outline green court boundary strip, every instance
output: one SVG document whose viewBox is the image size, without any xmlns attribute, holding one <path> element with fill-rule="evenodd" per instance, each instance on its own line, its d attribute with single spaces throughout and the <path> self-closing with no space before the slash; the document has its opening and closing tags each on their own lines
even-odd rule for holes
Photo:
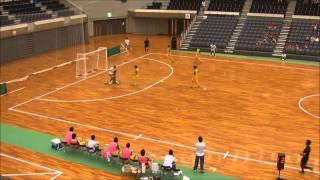
<svg viewBox="0 0 320 180">
<path fill-rule="evenodd" d="M 107 57 L 109 57 L 117 55 L 121 53 L 120 49 L 120 45 L 117 46 L 109 48 L 107 48 Z"/>
<path fill-rule="evenodd" d="M 235 58 L 245 60 L 253 60 L 266 61 L 273 62 L 282 63 L 284 62 L 280 60 L 280 58 L 269 57 L 259 56 L 252 56 L 244 55 L 230 54 L 220 53 L 216 53 L 216 56 L 219 57 L 224 57 Z M 285 62 L 289 64 L 307 65 L 312 66 L 320 66 L 320 62 L 303 60 L 291 59 L 286 59 Z M 188 53 L 194 54 L 197 52 L 190 50 L 173 50 L 173 52 Z M 202 52 L 199 54 L 211 56 L 210 55 L 210 52 Z"/>
<path fill-rule="evenodd" d="M 102 159 L 93 157 L 77 151 L 69 152 L 58 151 L 51 148 L 50 141 L 55 138 L 54 136 L 47 134 L 7 124 L 1 123 L 0 127 L 1 133 L 1 143 L 4 143 L 12 145 L 35 152 L 43 154 L 59 159 L 80 164 L 86 166 L 96 168 L 113 174 L 120 175 L 122 174 L 120 168 L 118 167 L 108 165 Z M 183 175 L 187 176 L 193 180 L 231 180 L 235 179 L 234 177 L 226 176 L 221 175 L 213 173 L 206 173 L 202 174 L 193 172 L 192 168 L 181 166 L 177 166 L 183 171 Z M 177 179 L 176 177 L 173 179 Z"/>
</svg>

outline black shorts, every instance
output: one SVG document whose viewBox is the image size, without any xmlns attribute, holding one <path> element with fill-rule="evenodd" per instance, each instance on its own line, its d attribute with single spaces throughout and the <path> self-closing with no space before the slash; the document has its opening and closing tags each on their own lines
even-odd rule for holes
<svg viewBox="0 0 320 180">
<path fill-rule="evenodd" d="M 304 166 L 307 164 L 308 160 L 308 158 L 302 158 L 300 164 Z"/>
</svg>

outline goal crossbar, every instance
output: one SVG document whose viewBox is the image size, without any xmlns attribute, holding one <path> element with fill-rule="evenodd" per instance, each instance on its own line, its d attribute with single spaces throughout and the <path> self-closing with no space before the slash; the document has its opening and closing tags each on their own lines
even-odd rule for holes
<svg viewBox="0 0 320 180">
<path fill-rule="evenodd" d="M 88 74 L 96 72 L 98 70 L 107 70 L 108 68 L 108 61 L 107 50 L 109 50 L 105 47 L 99 47 L 98 49 L 85 53 L 77 53 L 77 57 L 75 61 L 76 63 L 76 78 L 82 77 L 80 78 L 85 78 L 89 75 Z"/>
</svg>

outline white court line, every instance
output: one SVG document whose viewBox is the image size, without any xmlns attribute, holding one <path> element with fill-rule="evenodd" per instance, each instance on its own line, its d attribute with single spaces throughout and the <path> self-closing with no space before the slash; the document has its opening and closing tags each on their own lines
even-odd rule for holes
<svg viewBox="0 0 320 180">
<path fill-rule="evenodd" d="M 56 176 L 52 177 L 51 180 L 53 180 L 57 178 L 58 177 L 63 174 L 63 172 L 53 169 L 52 169 L 48 167 L 43 166 L 38 164 L 33 163 L 22 159 L 11 156 L 6 154 L 0 153 L 0 157 L 1 156 L 12 159 L 18 161 L 34 166 L 39 167 L 50 171 L 52 171 L 48 173 L 52 174 L 56 174 Z M 40 173 L 36 173 L 34 174 L 38 174 Z M 32 173 L 27 173 L 30 174 Z M 2 176 L 4 176 L 3 174 Z"/>
<path fill-rule="evenodd" d="M 14 93 L 21 90 L 25 89 L 25 87 L 24 87 L 17 89 L 9 92 L 9 93 L 1 95 L 2 96 L 6 96 L 6 95 Z"/>
<path fill-rule="evenodd" d="M 239 60 L 234 61 L 228 60 L 216 59 L 204 58 L 200 58 L 200 60 L 203 59 L 203 60 L 215 62 L 215 61 L 231 63 L 243 64 L 252 65 L 262 66 L 269 67 L 279 68 L 290 69 L 299 70 L 315 72 L 320 72 L 320 70 L 318 69 L 301 68 L 288 66 L 282 66 L 274 65 L 259 63 L 243 62 L 245 61 Z M 185 58 L 194 59 L 194 56 L 190 56 L 174 55 L 170 55 L 172 56 L 181 57 Z M 166 56 L 166 54 L 160 53 L 153 53 L 151 54 L 156 54 Z"/>
<path fill-rule="evenodd" d="M 10 92 L 7 94 L 11 94 L 24 89 L 26 88 L 24 87 L 17 89 Z"/>
<path fill-rule="evenodd" d="M 76 81 L 68 84 L 60 88 L 56 89 L 52 91 L 50 91 L 42 95 L 40 95 L 27 101 L 21 103 L 14 106 L 8 109 L 12 109 L 22 105 L 30 102 L 40 98 L 48 95 L 61 90 L 71 86 L 77 84 L 81 82 L 92 78 L 106 72 L 106 71 L 107 70 L 103 71 L 88 77 L 88 78 L 83 79 L 79 80 Z M 122 63 L 119 65 L 117 66 L 121 66 L 136 60 L 140 58 L 142 58 L 150 54 L 145 54 L 145 55 L 138 57 L 126 62 Z"/>
<path fill-rule="evenodd" d="M 11 109 L 9 110 L 13 111 L 29 115 L 48 119 L 66 123 L 80 126 L 89 128 L 103 131 L 126 136 L 133 138 L 137 137 L 137 135 L 122 132 L 98 127 L 95 126 L 78 123 L 74 121 L 71 121 L 63 119 L 56 118 L 38 114 L 20 110 L 15 109 Z M 172 145 L 174 146 L 192 150 L 194 150 L 197 148 L 189 146 L 172 142 L 155 139 L 143 136 L 139 139 L 142 139 L 153 142 L 157 142 L 163 144 Z M 262 160 L 258 160 L 246 157 L 242 157 L 237 155 L 228 154 L 228 157 L 235 158 L 233 159 L 238 159 L 255 162 L 259 163 L 264 164 L 275 166 L 277 164 L 274 162 L 266 161 Z M 224 153 L 206 149 L 205 152 L 211 153 L 212 154 L 216 154 L 224 156 L 226 154 Z M 286 168 L 297 170 L 300 169 L 295 167 L 290 166 L 286 166 Z M 318 171 L 308 171 L 313 173 L 320 174 L 320 172 Z"/>
<path fill-rule="evenodd" d="M 228 152 L 226 152 L 223 158 L 224 159 L 226 159 L 229 154 L 229 150 Z"/>
<path fill-rule="evenodd" d="M 182 162 L 186 164 L 193 164 L 191 162 L 183 160 Z"/>
<path fill-rule="evenodd" d="M 317 119 L 320 119 L 320 117 L 309 112 L 302 106 L 302 103 L 304 100 L 309 98 L 312 97 L 320 96 L 320 94 L 315 94 L 307 96 L 306 96 L 300 99 L 298 103 L 299 108 L 304 112 L 309 115 Z"/>
<path fill-rule="evenodd" d="M 2 174 L 1 176 L 7 177 L 18 176 L 32 176 L 47 175 L 54 175 L 52 174 L 56 175 L 58 173 L 56 172 L 52 172 L 48 173 L 28 173 L 14 174 Z"/>
<path fill-rule="evenodd" d="M 42 115 L 25 111 L 15 109 L 11 108 L 9 110 L 25 114 L 38 117 L 49 119 L 53 120 L 70 124 L 72 124 L 85 127 L 92 129 L 100 130 L 103 131 L 116 134 L 127 136 L 133 138 L 135 138 L 137 135 L 130 134 L 112 130 L 101 128 L 94 126 L 78 123 L 75 121 L 66 120 L 52 117 Z"/>
<path fill-rule="evenodd" d="M 15 108 L 22 105 L 49 94 L 50 94 L 57 91 L 56 90 L 44 94 L 35 98 L 31 99 L 27 101 L 14 106 L 10 108 L 9 109 L 9 110 L 38 117 L 49 119 L 66 123 L 70 124 L 74 124 L 76 125 L 99 130 L 113 133 L 127 136 L 131 137 L 135 137 L 138 135 L 134 135 L 127 133 L 120 132 L 118 131 L 110 130 L 93 126 L 91 125 L 87 125 L 75 122 L 57 118 L 42 115 L 25 111 L 14 109 Z M 146 137 L 141 137 L 141 139 L 160 143 L 165 144 L 167 144 L 188 149 L 195 150 L 195 147 L 188 146 L 181 144 L 174 143 L 166 141 L 159 140 Z M 266 164 L 274 166 L 276 164 L 273 162 L 253 159 L 251 158 L 238 156 L 229 154 L 231 155 L 228 156 L 236 159 L 240 159 L 259 163 Z M 213 151 L 211 150 L 206 150 L 206 152 L 214 154 L 223 155 L 225 155 L 225 153 Z M 300 169 L 298 168 L 292 167 L 290 166 L 286 166 L 287 168 L 292 169 Z M 320 173 L 317 171 L 309 171 L 318 174 Z M 73 83 L 71 83 L 71 84 L 80 83 L 77 81 Z M 65 88 L 66 87 L 63 87 L 58 90 Z M 147 54 L 143 56 L 143 57 L 147 55 L 151 54 Z M 70 84 L 69 84 L 65 86 L 69 86 Z"/>
<path fill-rule="evenodd" d="M 24 81 L 30 77 L 31 75 L 35 75 L 49 71 L 54 69 L 60 67 L 70 64 L 71 64 L 78 61 L 78 59 L 74 59 L 76 60 L 72 60 L 53 66 L 52 66 L 48 68 L 40 70 L 35 72 L 31 72 L 30 74 L 23 77 L 11 80 L 8 80 L 6 83 L 8 84 L 16 82 Z M 118 54 L 114 54 L 116 55 L 109 56 L 109 58 L 120 55 L 126 52 L 121 52 Z M 86 53 L 80 53 L 83 54 L 87 54 L 88 52 Z M 6 82 L 4 81 L 2 82 L 0 83 L 2 83 Z M 98 50 L 93 50 L 95 51 L 99 50 L 97 49 Z M 91 52 L 93 52 L 92 50 Z"/>
<path fill-rule="evenodd" d="M 143 134 L 140 134 L 134 138 L 135 141 L 139 139 L 139 138 L 143 136 Z"/>
<path fill-rule="evenodd" d="M 216 172 L 217 168 L 213 167 L 210 166 L 209 169 L 210 170 L 213 172 Z"/>
<path fill-rule="evenodd" d="M 163 82 L 169 78 L 173 75 L 174 71 L 173 67 L 169 64 L 155 59 L 147 58 L 142 58 L 140 59 L 145 59 L 157 62 L 165 65 L 169 67 L 170 71 L 170 73 L 166 76 L 152 84 L 145 87 L 145 88 L 129 93 L 116 96 L 114 96 L 103 98 L 89 99 L 71 100 L 66 100 L 52 99 L 42 98 L 38 97 L 37 100 L 44 101 L 62 103 L 71 103 L 88 102 L 103 101 L 108 100 L 120 98 L 129 96 L 137 94 L 147 90 L 157 85 L 162 82 Z M 63 86 L 62 88 L 56 89 L 59 90 L 60 90 L 64 88 Z M 125 65 L 123 64 L 122 64 L 118 66 Z M 136 58 L 135 60 L 137 60 Z M 130 62 L 132 62 L 131 60 Z M 51 94 L 50 92 L 49 94 Z M 41 97 L 43 97 L 42 95 Z"/>
</svg>

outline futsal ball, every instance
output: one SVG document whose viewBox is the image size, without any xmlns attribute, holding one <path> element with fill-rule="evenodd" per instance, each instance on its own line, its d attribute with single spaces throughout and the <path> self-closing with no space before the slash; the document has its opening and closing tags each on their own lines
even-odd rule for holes
<svg viewBox="0 0 320 180">
<path fill-rule="evenodd" d="M 12 35 L 15 36 L 16 36 L 17 31 L 16 33 L 15 29 L 13 32 L 12 30 Z"/>
</svg>

